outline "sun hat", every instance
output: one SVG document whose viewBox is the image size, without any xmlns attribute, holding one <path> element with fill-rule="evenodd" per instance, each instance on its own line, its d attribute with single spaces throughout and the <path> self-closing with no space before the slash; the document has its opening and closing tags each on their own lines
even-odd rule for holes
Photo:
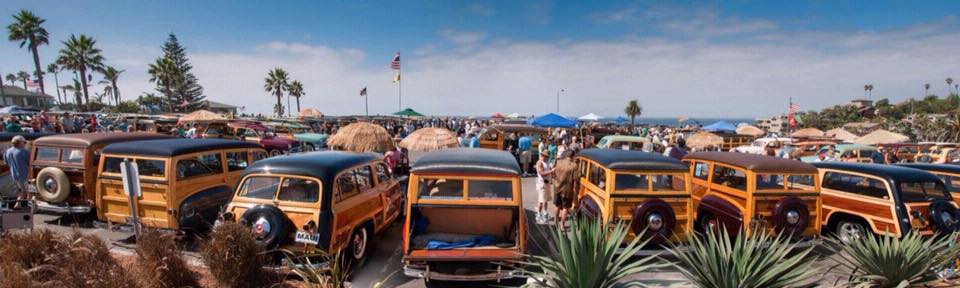
<svg viewBox="0 0 960 288">
<path fill-rule="evenodd" d="M 15 136 L 14 136 L 11 141 L 14 144 L 21 143 L 25 143 L 27 142 L 25 138 L 23 136 L 19 135 Z"/>
</svg>

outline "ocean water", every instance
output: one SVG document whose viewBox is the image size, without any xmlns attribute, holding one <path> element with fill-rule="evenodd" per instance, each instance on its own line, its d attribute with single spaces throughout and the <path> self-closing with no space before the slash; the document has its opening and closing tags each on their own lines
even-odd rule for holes
<svg viewBox="0 0 960 288">
<path fill-rule="evenodd" d="M 755 123 L 755 119 L 745 118 L 686 118 L 682 125 L 697 125 L 697 124 L 705 126 L 720 121 L 725 121 L 735 125 L 742 123 L 753 124 Z M 680 126 L 679 118 L 656 117 L 646 118 L 648 117 L 636 118 L 636 124 L 640 125 L 661 126 L 671 126 L 675 127 Z M 603 118 L 600 122 L 614 122 L 616 118 Z M 630 123 L 628 118 L 626 123 Z"/>
</svg>

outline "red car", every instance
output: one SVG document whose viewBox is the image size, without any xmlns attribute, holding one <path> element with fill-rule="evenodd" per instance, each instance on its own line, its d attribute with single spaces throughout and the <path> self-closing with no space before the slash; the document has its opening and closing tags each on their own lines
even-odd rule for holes
<svg viewBox="0 0 960 288">
<path fill-rule="evenodd" d="M 283 137 L 279 137 L 272 131 L 258 122 L 245 120 L 233 120 L 233 121 L 213 123 L 209 124 L 203 134 L 203 138 L 215 138 L 244 140 L 259 144 L 268 152 L 270 156 L 275 156 L 287 153 L 293 153 L 301 151 L 301 147 L 300 143 L 294 140 Z"/>
</svg>

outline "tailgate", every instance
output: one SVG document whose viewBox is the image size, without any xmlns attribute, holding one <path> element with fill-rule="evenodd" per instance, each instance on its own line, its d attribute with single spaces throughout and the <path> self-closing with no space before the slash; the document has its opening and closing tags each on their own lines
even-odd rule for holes
<svg viewBox="0 0 960 288">
<path fill-rule="evenodd" d="M 466 260 L 475 261 L 518 261 L 522 259 L 522 255 L 515 246 L 512 248 L 471 248 L 443 250 L 428 250 L 424 249 L 412 250 L 409 254 L 404 257 L 404 261 L 462 261 Z"/>
</svg>

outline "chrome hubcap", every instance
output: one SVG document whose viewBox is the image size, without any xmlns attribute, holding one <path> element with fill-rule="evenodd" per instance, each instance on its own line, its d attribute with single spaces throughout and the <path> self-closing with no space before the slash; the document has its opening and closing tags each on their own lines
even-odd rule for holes
<svg viewBox="0 0 960 288">
<path fill-rule="evenodd" d="M 356 259 L 361 259 L 365 253 L 367 233 L 366 230 L 361 228 L 353 237 L 353 257 Z"/>
<path fill-rule="evenodd" d="M 56 191 L 58 187 L 57 183 L 56 182 L 53 178 L 47 178 L 43 183 L 43 187 L 48 191 Z"/>
<path fill-rule="evenodd" d="M 648 228 L 655 231 L 660 230 L 663 226 L 663 220 L 661 215 L 657 213 L 652 213 L 652 214 L 648 216 L 647 220 Z"/>
<path fill-rule="evenodd" d="M 786 213 L 786 219 L 787 223 L 791 225 L 795 225 L 799 223 L 800 217 L 799 213 L 795 210 L 791 210 Z"/>
<path fill-rule="evenodd" d="M 268 220 L 262 217 L 256 220 L 253 225 L 253 230 L 259 240 L 265 239 L 267 235 L 269 235 L 272 230 L 272 228 Z"/>
<path fill-rule="evenodd" d="M 863 235 L 863 227 L 858 224 L 846 222 L 840 223 L 840 236 L 842 241 L 847 242 L 860 239 Z"/>
</svg>

